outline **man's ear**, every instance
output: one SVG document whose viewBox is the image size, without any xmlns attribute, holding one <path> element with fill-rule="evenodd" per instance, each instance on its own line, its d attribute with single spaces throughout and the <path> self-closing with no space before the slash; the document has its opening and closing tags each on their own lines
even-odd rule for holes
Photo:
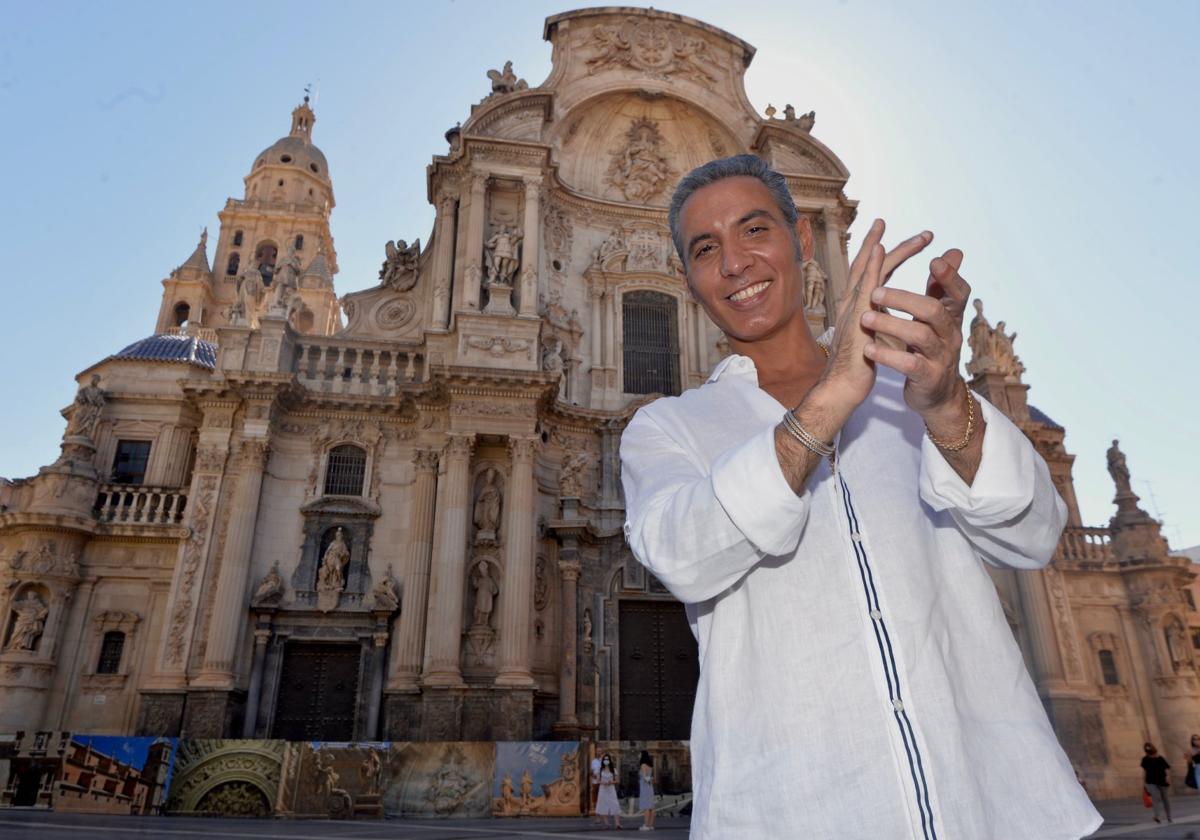
<svg viewBox="0 0 1200 840">
<path fill-rule="evenodd" d="M 674 270 L 676 275 L 685 285 L 688 290 L 689 294 L 694 301 L 699 302 L 699 301 L 688 278 L 686 270 L 681 263 L 675 263 Z"/>
<path fill-rule="evenodd" d="M 802 252 L 802 261 L 814 258 L 815 254 L 814 235 L 809 217 L 803 214 L 800 214 L 795 225 L 795 229 Z"/>
</svg>

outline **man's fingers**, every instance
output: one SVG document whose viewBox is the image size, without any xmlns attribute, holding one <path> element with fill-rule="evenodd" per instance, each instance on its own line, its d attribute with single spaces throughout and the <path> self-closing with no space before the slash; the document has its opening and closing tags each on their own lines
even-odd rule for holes
<svg viewBox="0 0 1200 840">
<path fill-rule="evenodd" d="M 875 305 L 908 313 L 918 320 L 927 323 L 939 332 L 949 329 L 952 323 L 945 306 L 938 300 L 932 297 L 904 290 L 887 287 L 881 287 L 872 291 L 871 300 Z"/>
<path fill-rule="evenodd" d="M 876 219 L 872 224 L 855 258 L 850 267 L 850 277 L 852 282 L 857 282 L 858 277 L 864 269 L 875 244 L 881 241 L 886 224 L 882 219 Z"/>
<path fill-rule="evenodd" d="M 958 274 L 963 260 L 963 251 L 956 249 L 949 249 L 942 257 L 933 259 L 930 265 L 930 273 L 927 283 L 927 294 L 931 297 L 940 300 L 958 316 L 964 311 L 970 295 L 970 285 Z"/>
<path fill-rule="evenodd" d="M 920 355 L 903 350 L 892 348 L 880 342 L 870 342 L 864 346 L 863 353 L 868 359 L 891 368 L 901 373 L 909 380 L 921 384 L 930 379 L 933 368 L 932 363 Z"/>
<path fill-rule="evenodd" d="M 889 278 L 893 272 L 914 255 L 918 254 L 933 241 L 933 234 L 929 231 L 923 231 L 899 244 L 888 253 L 883 264 L 883 273 L 885 278 Z"/>
<path fill-rule="evenodd" d="M 884 335 L 895 337 L 901 347 L 914 347 L 927 358 L 937 356 L 945 346 L 944 341 L 927 323 L 900 318 L 886 313 L 871 311 L 863 314 L 862 324 L 876 333 L 876 339 L 881 340 Z"/>
</svg>

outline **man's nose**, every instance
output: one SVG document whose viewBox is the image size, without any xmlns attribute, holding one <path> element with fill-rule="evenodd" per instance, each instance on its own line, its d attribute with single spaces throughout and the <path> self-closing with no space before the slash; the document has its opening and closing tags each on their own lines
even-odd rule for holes
<svg viewBox="0 0 1200 840">
<path fill-rule="evenodd" d="M 723 277 L 735 277 L 741 275 L 753 260 L 749 252 L 742 248 L 739 242 L 733 241 L 722 246 L 721 271 Z"/>
</svg>

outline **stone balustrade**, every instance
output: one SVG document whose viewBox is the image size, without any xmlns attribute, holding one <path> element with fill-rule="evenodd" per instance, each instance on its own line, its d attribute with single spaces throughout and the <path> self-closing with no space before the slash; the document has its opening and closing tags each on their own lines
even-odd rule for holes
<svg viewBox="0 0 1200 840">
<path fill-rule="evenodd" d="M 174 327 L 168 330 L 168 334 L 194 337 L 214 344 L 218 344 L 218 334 L 216 328 L 198 326 L 198 325 L 187 324 L 183 326 Z"/>
<path fill-rule="evenodd" d="M 99 488 L 96 504 L 96 518 L 103 523 L 157 525 L 177 525 L 182 522 L 187 499 L 184 489 L 120 484 L 105 484 Z"/>
<path fill-rule="evenodd" d="M 292 371 L 307 388 L 328 393 L 385 396 L 397 393 L 404 384 L 426 381 L 426 359 L 418 346 L 407 347 L 393 343 L 381 344 L 310 339 L 297 342 Z"/>
<path fill-rule="evenodd" d="M 1059 542 L 1056 559 L 1076 564 L 1102 564 L 1111 562 L 1115 559 L 1111 547 L 1109 529 L 1104 527 L 1078 527 L 1070 526 L 1065 528 Z"/>
</svg>

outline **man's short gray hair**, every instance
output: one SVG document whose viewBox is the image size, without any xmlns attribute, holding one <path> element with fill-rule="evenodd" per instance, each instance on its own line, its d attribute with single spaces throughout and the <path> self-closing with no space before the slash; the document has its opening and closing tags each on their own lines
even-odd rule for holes
<svg viewBox="0 0 1200 840">
<path fill-rule="evenodd" d="M 671 201 L 668 218 L 673 243 L 679 256 L 685 267 L 688 263 L 679 223 L 680 213 L 685 202 L 697 190 L 723 179 L 734 177 L 753 177 L 762 182 L 772 196 L 784 218 L 794 239 L 798 213 L 784 177 L 772 169 L 762 158 L 749 154 L 742 154 L 710 161 L 692 170 L 678 184 Z M 797 239 L 797 251 L 799 255 L 799 243 Z"/>
</svg>

